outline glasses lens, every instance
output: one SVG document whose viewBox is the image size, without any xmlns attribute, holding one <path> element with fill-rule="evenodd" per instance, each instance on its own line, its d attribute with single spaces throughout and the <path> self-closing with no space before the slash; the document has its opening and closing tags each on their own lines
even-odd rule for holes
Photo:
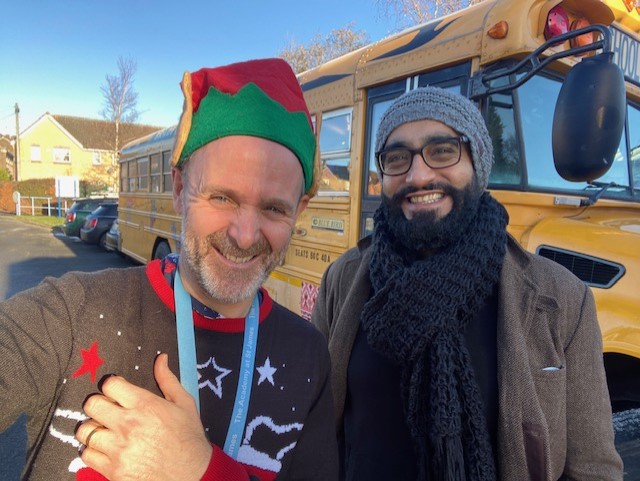
<svg viewBox="0 0 640 481">
<path fill-rule="evenodd" d="M 380 161 L 382 172 L 389 175 L 400 174 L 409 170 L 412 158 L 411 152 L 406 149 L 393 149 L 380 153 Z"/>
<path fill-rule="evenodd" d="M 460 140 L 456 138 L 451 138 L 449 139 L 440 139 L 430 142 L 424 147 L 422 152 L 427 164 L 434 168 L 442 168 L 457 163 L 460 158 L 461 152 Z"/>
</svg>

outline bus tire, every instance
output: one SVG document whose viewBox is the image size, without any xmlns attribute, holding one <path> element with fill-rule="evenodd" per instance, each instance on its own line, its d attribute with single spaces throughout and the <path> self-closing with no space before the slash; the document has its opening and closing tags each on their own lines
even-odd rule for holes
<svg viewBox="0 0 640 481">
<path fill-rule="evenodd" d="M 161 259 L 165 257 L 171 253 L 171 249 L 167 241 L 163 240 L 159 240 L 161 241 L 157 242 L 153 252 L 153 260 L 157 259 Z"/>
<path fill-rule="evenodd" d="M 616 353 L 604 353 L 604 362 L 612 408 L 613 412 L 618 412 L 640 408 L 640 359 L 629 356 Z"/>
</svg>

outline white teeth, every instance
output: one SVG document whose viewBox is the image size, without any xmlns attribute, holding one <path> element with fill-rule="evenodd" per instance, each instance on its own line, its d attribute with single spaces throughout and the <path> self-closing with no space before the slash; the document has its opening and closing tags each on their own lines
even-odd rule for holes
<svg viewBox="0 0 640 481">
<path fill-rule="evenodd" d="M 231 261 L 232 262 L 239 264 L 243 264 L 249 261 L 253 258 L 252 256 L 246 257 L 241 257 L 243 258 L 223 254 L 225 258 Z"/>
<path fill-rule="evenodd" d="M 410 197 L 409 200 L 410 203 L 432 203 L 437 201 L 444 197 L 444 193 L 434 193 L 430 194 L 419 196 Z"/>
</svg>

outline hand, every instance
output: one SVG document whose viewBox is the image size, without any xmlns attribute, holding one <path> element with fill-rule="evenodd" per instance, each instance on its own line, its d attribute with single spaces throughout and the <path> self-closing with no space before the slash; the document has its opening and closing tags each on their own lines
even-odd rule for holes
<svg viewBox="0 0 640 481">
<path fill-rule="evenodd" d="M 155 361 L 154 376 L 165 398 L 160 397 L 128 382 L 122 377 L 112 376 L 103 383 L 102 394 L 91 395 L 84 403 L 84 411 L 91 418 L 78 428 L 76 436 L 79 441 L 88 445 L 80 455 L 84 463 L 102 474 L 112 481 L 139 481 L 200 480 L 208 466 L 212 453 L 212 448 L 206 437 L 193 399 L 183 388 L 168 367 L 168 356 L 162 353 Z"/>
</svg>

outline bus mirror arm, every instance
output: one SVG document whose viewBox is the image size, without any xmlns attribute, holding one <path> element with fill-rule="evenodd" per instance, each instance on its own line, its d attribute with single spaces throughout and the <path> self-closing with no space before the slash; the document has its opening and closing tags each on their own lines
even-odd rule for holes
<svg viewBox="0 0 640 481">
<path fill-rule="evenodd" d="M 589 26 L 559 35 L 547 41 L 512 67 L 507 69 L 493 72 L 485 71 L 471 79 L 469 98 L 474 100 L 494 94 L 512 90 L 520 86 L 549 64 L 558 59 L 591 51 L 601 49 L 603 53 L 612 52 L 611 33 L 605 25 L 594 24 Z M 540 56 L 548 49 L 567 40 L 597 30 L 601 35 L 600 39 L 590 44 L 568 49 L 548 56 L 541 60 Z M 488 87 L 490 82 L 500 78 L 507 78 L 514 74 L 520 73 L 526 71 L 523 76 L 512 82 L 496 87 Z"/>
<path fill-rule="evenodd" d="M 581 199 L 580 204 L 581 207 L 594 205 L 602 196 L 609 187 L 620 187 L 614 182 L 607 183 L 597 182 L 593 182 L 589 184 L 589 187 L 593 186 L 599 189 L 596 191 L 586 199 Z"/>
</svg>

